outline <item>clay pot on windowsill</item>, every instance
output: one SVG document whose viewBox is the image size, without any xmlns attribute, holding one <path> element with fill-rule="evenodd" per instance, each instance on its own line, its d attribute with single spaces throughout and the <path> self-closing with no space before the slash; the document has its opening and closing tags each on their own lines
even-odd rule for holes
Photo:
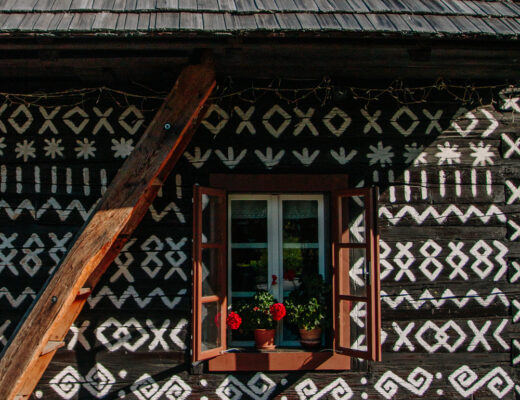
<svg viewBox="0 0 520 400">
<path fill-rule="evenodd" d="M 320 346 L 321 342 L 321 332 L 322 332 L 321 328 L 316 328 L 311 330 L 303 329 L 299 329 L 300 335 L 300 342 L 303 348 L 315 348 Z"/>
<path fill-rule="evenodd" d="M 274 343 L 275 335 L 275 329 L 254 329 L 255 344 L 257 349 L 264 350 L 272 350 L 276 348 L 275 341 Z"/>
</svg>

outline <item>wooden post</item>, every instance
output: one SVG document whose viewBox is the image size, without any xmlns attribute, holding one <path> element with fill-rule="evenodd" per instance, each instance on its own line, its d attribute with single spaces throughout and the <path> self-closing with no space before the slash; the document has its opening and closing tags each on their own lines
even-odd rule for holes
<svg viewBox="0 0 520 400">
<path fill-rule="evenodd" d="M 182 71 L 170 93 L 130 156 L 125 162 L 110 185 L 98 206 L 77 236 L 75 242 L 49 281 L 35 300 L 4 350 L 0 363 L 0 399 L 7 400 L 29 397 L 78 314 L 94 286 L 121 249 L 148 209 L 160 187 L 156 182 L 163 182 L 184 151 L 201 119 L 208 98 L 215 86 L 214 68 L 207 63 L 188 66 Z"/>
</svg>

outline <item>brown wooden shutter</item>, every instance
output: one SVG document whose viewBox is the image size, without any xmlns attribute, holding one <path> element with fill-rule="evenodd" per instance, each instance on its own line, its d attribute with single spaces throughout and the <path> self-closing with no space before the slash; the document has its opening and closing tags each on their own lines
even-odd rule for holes
<svg viewBox="0 0 520 400">
<path fill-rule="evenodd" d="M 333 296 L 334 326 L 334 347 L 336 352 L 359 358 L 376 361 L 381 361 L 381 352 L 380 331 L 381 327 L 379 261 L 379 237 L 377 229 L 377 189 L 363 188 L 337 192 L 334 193 L 332 216 L 333 234 L 333 284 L 334 292 Z"/>
<path fill-rule="evenodd" d="M 193 310 L 192 333 L 193 337 L 192 356 L 192 362 L 203 360 L 219 355 L 226 347 L 226 332 L 227 302 L 226 231 L 227 221 L 226 192 L 222 190 L 202 187 L 195 185 L 194 190 L 193 221 Z"/>
</svg>

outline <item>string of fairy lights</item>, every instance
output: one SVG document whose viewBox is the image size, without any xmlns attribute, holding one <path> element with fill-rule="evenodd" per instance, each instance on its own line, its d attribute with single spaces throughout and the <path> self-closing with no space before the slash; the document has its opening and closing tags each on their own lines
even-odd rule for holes
<svg viewBox="0 0 520 400">
<path fill-rule="evenodd" d="M 274 95 L 287 104 L 296 104 L 312 97 L 323 105 L 335 97 L 348 98 L 361 102 L 365 107 L 386 97 L 401 105 L 425 104 L 436 95 L 442 94 L 462 105 L 472 104 L 482 106 L 493 104 L 500 100 L 505 100 L 517 94 L 517 86 L 509 84 L 484 85 L 466 84 L 451 84 L 440 78 L 431 85 L 411 86 L 407 85 L 404 81 L 396 80 L 385 86 L 373 88 L 334 84 L 330 78 L 324 78 L 311 86 L 299 81 L 297 83 L 300 87 L 286 87 L 295 84 L 294 82 L 277 79 L 259 85 L 259 81 L 250 84 L 238 83 L 239 88 L 235 88 L 235 82 L 228 78 L 220 82 L 210 101 L 219 103 L 231 98 L 240 100 L 247 103 L 257 102 L 264 95 Z M 51 92 L 37 91 L 32 93 L 0 92 L 0 98 L 4 103 L 21 104 L 28 106 L 43 106 L 50 104 L 57 106 L 77 106 L 89 101 L 99 102 L 105 96 L 109 96 L 119 105 L 129 105 L 139 101 L 143 104 L 149 101 L 162 101 L 167 97 L 167 92 L 157 91 L 144 85 L 133 83 L 139 90 L 130 91 L 103 86 L 64 90 Z M 152 111 L 158 108 L 158 104 L 150 109 L 140 108 L 144 111 Z"/>
</svg>

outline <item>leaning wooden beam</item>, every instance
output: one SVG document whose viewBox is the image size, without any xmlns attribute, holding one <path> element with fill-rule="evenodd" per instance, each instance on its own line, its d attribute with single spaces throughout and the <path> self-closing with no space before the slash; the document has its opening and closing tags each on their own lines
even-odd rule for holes
<svg viewBox="0 0 520 400">
<path fill-rule="evenodd" d="M 132 153 L 121 168 L 90 218 L 77 236 L 74 243 L 56 271 L 34 302 L 8 344 L 0 361 L 0 400 L 27 399 L 34 389 L 57 349 L 62 346 L 64 337 L 80 311 L 86 299 L 106 269 L 117 255 L 125 242 L 141 220 L 165 179 L 184 151 L 201 119 L 206 102 L 215 85 L 214 69 L 208 65 L 191 65 L 182 71 L 169 95 L 157 113 Z"/>
</svg>

